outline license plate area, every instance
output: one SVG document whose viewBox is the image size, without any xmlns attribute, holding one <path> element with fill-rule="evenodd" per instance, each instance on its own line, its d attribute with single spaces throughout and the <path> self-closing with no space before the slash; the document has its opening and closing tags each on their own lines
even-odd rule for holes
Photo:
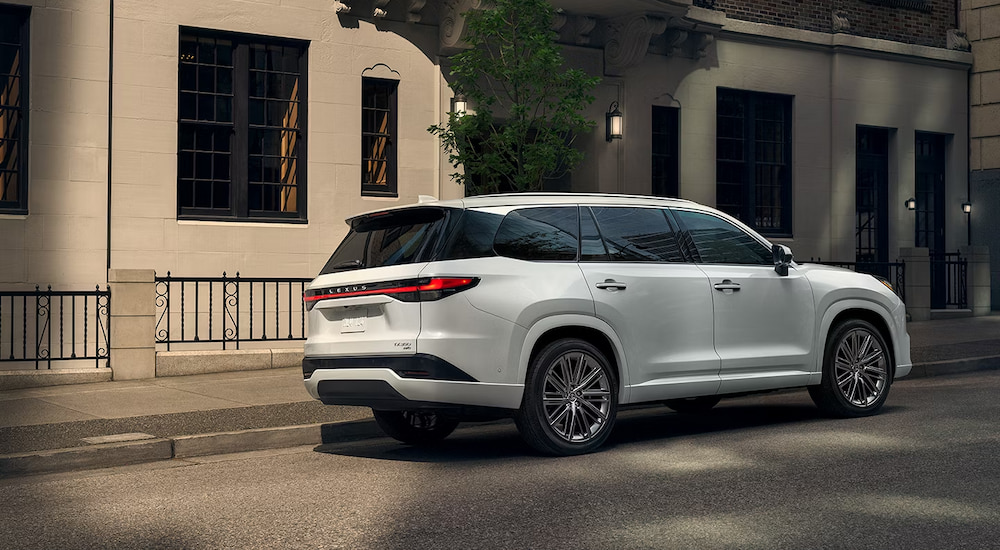
<svg viewBox="0 0 1000 550">
<path fill-rule="evenodd" d="M 368 316 L 367 308 L 361 307 L 355 307 L 351 308 L 345 308 L 340 319 L 340 333 L 344 334 L 349 333 L 361 333 L 365 332 L 367 326 Z"/>
</svg>

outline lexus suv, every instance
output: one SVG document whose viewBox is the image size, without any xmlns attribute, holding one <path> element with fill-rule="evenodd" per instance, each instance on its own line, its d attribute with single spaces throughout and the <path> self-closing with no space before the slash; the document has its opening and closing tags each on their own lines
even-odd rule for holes
<svg viewBox="0 0 1000 550">
<path fill-rule="evenodd" d="M 623 195 L 534 193 L 485 196 L 422 203 L 370 212 L 346 220 L 351 229 L 304 295 L 310 325 L 302 368 L 308 393 L 327 404 L 371 407 L 378 425 L 390 436 L 411 444 L 432 443 L 449 435 L 460 421 L 513 417 L 524 440 L 540 453 L 568 456 L 593 451 L 609 438 L 620 406 L 658 401 L 684 414 L 708 410 L 724 396 L 804 386 L 820 409 L 833 416 L 856 417 L 875 414 L 886 400 L 893 379 L 908 374 L 911 367 L 904 306 L 888 284 L 873 276 L 821 265 L 795 263 L 787 246 L 774 245 L 735 219 L 716 210 L 685 200 Z"/>
</svg>

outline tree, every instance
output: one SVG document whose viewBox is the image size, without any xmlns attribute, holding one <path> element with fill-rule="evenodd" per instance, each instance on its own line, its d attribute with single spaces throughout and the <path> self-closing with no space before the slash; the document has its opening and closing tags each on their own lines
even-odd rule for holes
<svg viewBox="0 0 1000 550">
<path fill-rule="evenodd" d="M 472 195 L 504 191 L 529 191 L 542 189 L 545 180 L 562 176 L 582 160 L 583 154 L 572 146 L 576 136 L 596 126 L 579 112 L 594 100 L 591 92 L 600 80 L 576 69 L 566 69 L 552 26 L 555 11 L 546 0 L 495 0 L 492 8 L 471 11 L 465 14 L 470 48 L 452 57 L 451 87 L 456 94 L 464 95 L 475 107 L 475 113 L 450 113 L 446 124 L 431 126 L 428 130 L 440 138 L 453 166 L 465 168 L 451 175 Z"/>
</svg>

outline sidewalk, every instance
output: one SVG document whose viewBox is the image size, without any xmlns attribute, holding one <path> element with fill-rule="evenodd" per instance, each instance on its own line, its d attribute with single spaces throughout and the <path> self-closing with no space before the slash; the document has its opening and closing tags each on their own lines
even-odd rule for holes
<svg viewBox="0 0 1000 550">
<path fill-rule="evenodd" d="M 306 393 L 298 367 L 257 371 L 220 373 L 0 391 L 0 477 L 57 471 L 104 467 L 150 461 L 323 443 L 377 436 L 379 432 L 367 408 L 324 406 Z M 914 369 L 910 376 L 900 380 L 1000 368 L 1000 314 L 982 317 L 908 323 Z"/>
</svg>

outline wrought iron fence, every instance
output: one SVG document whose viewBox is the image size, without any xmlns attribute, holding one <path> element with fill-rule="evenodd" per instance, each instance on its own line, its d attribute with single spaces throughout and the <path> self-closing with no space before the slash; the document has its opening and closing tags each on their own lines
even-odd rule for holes
<svg viewBox="0 0 1000 550">
<path fill-rule="evenodd" d="M 861 273 L 866 273 L 882 277 L 891 283 L 895 292 L 900 299 L 905 302 L 905 289 L 906 275 L 905 262 L 901 260 L 893 262 L 825 262 L 818 258 L 814 261 L 811 257 L 810 263 L 814 263 L 839 267 L 852 270 Z"/>
<path fill-rule="evenodd" d="M 169 271 L 166 276 L 155 278 L 157 318 L 155 329 L 156 342 L 166 344 L 168 351 L 173 343 L 221 343 L 224 350 L 233 345 L 240 350 L 240 342 L 281 341 L 304 340 L 306 336 L 306 319 L 302 296 L 310 278 L 242 278 L 237 271 L 236 277 L 228 277 L 225 272 L 221 277 L 172 277 Z"/>
<path fill-rule="evenodd" d="M 950 307 L 964 309 L 968 307 L 967 290 L 967 259 L 961 257 L 960 252 L 930 254 L 931 296 L 931 308 L 936 309 L 942 309 Z"/>
<path fill-rule="evenodd" d="M 110 289 L 100 290 L 99 286 L 93 291 L 53 291 L 49 285 L 44 291 L 37 286 L 34 291 L 0 291 L 0 362 L 34 362 L 36 370 L 43 365 L 50 370 L 52 361 L 93 360 L 99 369 L 102 361 L 109 359 L 110 343 Z"/>
</svg>

